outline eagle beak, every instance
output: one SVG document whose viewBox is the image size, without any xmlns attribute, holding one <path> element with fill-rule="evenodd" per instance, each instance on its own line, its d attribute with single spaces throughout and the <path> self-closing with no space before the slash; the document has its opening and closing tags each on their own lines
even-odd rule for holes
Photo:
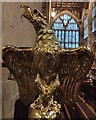
<svg viewBox="0 0 96 120">
<path fill-rule="evenodd" d="M 23 11 L 22 16 L 23 16 L 28 19 L 31 19 L 32 21 L 33 17 L 32 12 L 30 7 L 28 5 L 24 4 L 20 6 L 20 7 L 24 9 L 24 13 Z"/>
</svg>

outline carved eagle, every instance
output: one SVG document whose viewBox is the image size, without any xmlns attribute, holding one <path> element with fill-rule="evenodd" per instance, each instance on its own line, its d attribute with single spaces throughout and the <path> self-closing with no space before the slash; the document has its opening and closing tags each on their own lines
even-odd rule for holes
<svg viewBox="0 0 96 120">
<path fill-rule="evenodd" d="M 92 52 L 88 49 L 84 47 L 80 47 L 76 49 L 70 50 L 66 50 L 61 47 L 59 42 L 57 41 L 55 36 L 52 31 L 48 26 L 46 18 L 40 11 L 36 9 L 32 10 L 31 9 L 28 5 L 23 5 L 20 7 L 24 8 L 23 16 L 32 23 L 36 31 L 37 35 L 37 39 L 34 47 L 26 49 L 20 48 L 13 46 L 8 46 L 3 48 L 3 60 L 5 64 L 10 71 L 12 75 L 13 75 L 17 82 L 19 90 L 19 96 L 22 101 L 23 102 L 27 105 L 28 105 L 33 102 L 38 97 L 39 93 L 39 91 L 36 85 L 35 81 L 37 74 L 39 74 L 41 79 L 45 80 L 45 82 L 49 85 L 51 81 L 55 79 L 58 73 L 60 85 L 54 93 L 54 99 L 56 99 L 59 103 L 63 104 L 65 102 L 69 102 L 76 101 L 81 84 L 84 82 L 86 75 L 89 71 L 92 65 L 93 61 L 93 56 Z"/>
</svg>

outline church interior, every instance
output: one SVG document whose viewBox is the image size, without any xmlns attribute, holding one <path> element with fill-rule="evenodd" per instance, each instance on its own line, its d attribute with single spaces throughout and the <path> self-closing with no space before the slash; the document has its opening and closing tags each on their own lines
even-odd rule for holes
<svg viewBox="0 0 96 120">
<path fill-rule="evenodd" d="M 62 108 L 61 115 L 64 120 L 71 119 L 75 120 L 76 119 L 86 119 L 91 120 L 91 119 L 95 120 L 96 118 L 96 2 L 92 0 L 90 0 L 87 2 L 82 2 L 76 1 L 76 2 L 60 0 L 51 0 L 48 2 L 2 2 L 2 48 L 8 45 L 12 45 L 23 49 L 28 48 L 34 47 L 37 37 L 36 32 L 32 24 L 22 16 L 22 8 L 19 7 L 23 4 L 27 4 L 32 10 L 36 8 L 37 9 L 47 18 L 48 28 L 50 28 L 53 32 L 57 40 L 61 46 L 65 51 L 69 50 L 77 49 L 82 46 L 91 50 L 93 54 L 93 62 L 91 67 L 87 75 L 83 79 L 83 83 L 80 87 L 80 89 L 78 95 L 78 99 L 76 102 L 72 103 L 71 102 L 67 104 L 66 102 L 60 106 L 62 106 Z M 1 105 L 0 110 L 0 117 L 1 119 L 10 118 L 22 118 L 26 118 L 26 114 L 28 114 L 25 109 L 25 106 L 23 106 L 19 103 L 18 102 L 20 90 L 17 89 L 21 86 L 17 86 L 17 82 L 14 77 L 8 69 L 5 64 L 3 60 L 2 61 L 2 79 L 0 82 L 0 86 L 2 89 L 2 95 L 2 99 L 0 102 Z M 70 65 L 73 66 L 73 64 Z"/>
</svg>

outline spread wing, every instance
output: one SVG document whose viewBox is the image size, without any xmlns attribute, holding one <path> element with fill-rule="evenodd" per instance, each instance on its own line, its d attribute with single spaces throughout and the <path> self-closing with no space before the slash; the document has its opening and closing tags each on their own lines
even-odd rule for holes
<svg viewBox="0 0 96 120">
<path fill-rule="evenodd" d="M 34 79 L 35 81 L 36 75 L 36 71 L 34 67 L 33 60 L 33 54 L 34 56 L 32 48 L 24 49 L 19 48 L 12 46 L 8 46 L 4 48 L 3 49 L 3 60 L 6 66 L 10 71 L 11 73 L 15 78 L 17 82 L 19 90 L 19 96 L 22 101 L 27 105 L 34 101 L 35 97 L 38 95 L 37 88 L 34 87 L 36 87 L 35 83 Z"/>
<path fill-rule="evenodd" d="M 56 97 L 54 98 L 59 99 L 57 101 L 62 103 L 67 102 L 67 103 L 72 101 L 76 101 L 77 99 L 78 94 L 80 87 L 84 80 L 85 82 L 86 78 L 86 75 L 89 71 L 92 65 L 93 61 L 93 54 L 88 49 L 81 47 L 80 48 L 72 50 L 66 51 L 68 50 L 64 50 L 64 49 L 60 51 L 59 56 L 60 60 L 59 65 L 59 72 L 58 70 L 59 74 L 60 84 L 61 84 L 60 88 L 57 92 L 55 96 Z M 60 99 L 57 98 L 62 98 Z"/>
</svg>

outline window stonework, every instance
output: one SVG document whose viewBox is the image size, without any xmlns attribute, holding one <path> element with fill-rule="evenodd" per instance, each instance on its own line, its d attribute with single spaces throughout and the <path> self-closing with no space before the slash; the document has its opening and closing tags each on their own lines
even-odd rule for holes
<svg viewBox="0 0 96 120">
<path fill-rule="evenodd" d="M 79 46 L 79 35 L 80 37 L 79 32 L 79 28 L 77 22 L 72 17 L 65 13 L 65 14 L 62 15 L 58 17 L 55 21 L 52 26 L 52 29 L 57 39 L 60 43 L 62 47 L 63 48 L 67 49 L 78 48 Z"/>
</svg>

